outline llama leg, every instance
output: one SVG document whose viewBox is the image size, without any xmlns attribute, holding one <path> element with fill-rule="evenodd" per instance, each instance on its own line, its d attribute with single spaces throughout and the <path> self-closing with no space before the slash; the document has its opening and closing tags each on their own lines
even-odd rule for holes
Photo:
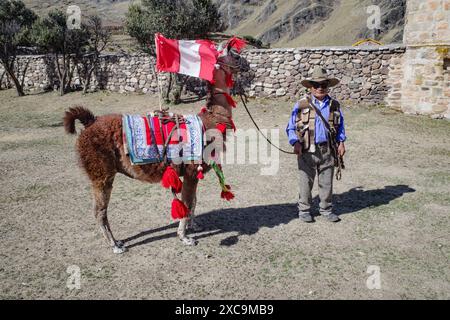
<svg viewBox="0 0 450 320">
<path fill-rule="evenodd" d="M 195 221 L 195 211 L 197 200 L 197 196 L 195 192 L 193 202 L 192 201 L 192 206 L 189 217 L 188 218 L 188 224 L 187 226 L 188 230 L 191 230 L 195 232 L 200 232 L 204 229 Z"/>
<path fill-rule="evenodd" d="M 191 211 L 195 208 L 196 188 L 197 190 L 198 179 L 194 178 L 185 177 L 183 182 L 182 195 L 182 200 Z M 191 237 L 186 236 L 187 227 L 190 217 L 185 218 L 180 220 L 178 229 L 177 233 L 181 241 L 186 245 L 196 245 L 196 240 Z"/>
<path fill-rule="evenodd" d="M 107 208 L 109 203 L 114 177 L 113 177 L 99 184 L 93 183 L 94 202 L 95 201 L 94 207 L 95 217 L 106 240 L 108 245 L 112 246 L 114 253 L 122 253 L 126 251 L 126 249 L 121 241 L 116 241 L 112 233 L 107 216 Z"/>
</svg>

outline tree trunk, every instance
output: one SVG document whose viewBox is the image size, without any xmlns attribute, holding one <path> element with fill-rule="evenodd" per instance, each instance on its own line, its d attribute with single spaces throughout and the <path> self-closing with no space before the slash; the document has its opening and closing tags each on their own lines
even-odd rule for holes
<svg viewBox="0 0 450 320">
<path fill-rule="evenodd" d="M 67 67 L 65 68 L 66 72 L 66 76 L 67 75 L 65 80 L 66 80 L 65 88 L 64 92 L 66 93 L 71 91 L 71 85 L 75 66 L 71 66 L 71 59 L 70 56 L 67 60 Z"/>
<path fill-rule="evenodd" d="M 11 61 L 7 60 L 6 61 L 2 59 L 1 63 L 3 66 L 6 72 L 12 80 L 16 88 L 16 89 L 18 96 L 25 96 L 24 92 L 23 87 L 20 82 L 16 76 L 14 72 L 14 67 L 15 59 L 14 57 Z"/>
<path fill-rule="evenodd" d="M 18 80 L 15 76 L 11 76 L 12 79 L 15 85 L 18 96 L 25 96 L 25 94 L 23 88 Z"/>
<path fill-rule="evenodd" d="M 60 96 L 63 96 L 65 93 L 65 84 L 66 80 L 65 77 L 66 79 L 65 69 L 64 72 L 60 78 L 60 82 L 59 91 Z"/>
<path fill-rule="evenodd" d="M 65 71 L 65 67 L 64 65 L 64 70 L 61 70 L 61 66 L 59 61 L 59 57 L 58 54 L 55 54 L 54 57 L 54 61 L 58 75 L 59 85 L 59 92 L 60 96 L 63 96 L 64 94 Z M 63 62 L 64 64 L 64 59 Z"/>
<path fill-rule="evenodd" d="M 8 73 L 10 77 L 14 83 L 18 96 L 25 96 L 25 94 L 23 88 L 21 84 L 15 75 L 13 71 L 8 68 L 6 68 L 6 70 Z"/>
<path fill-rule="evenodd" d="M 175 79 L 172 91 L 173 103 L 176 105 L 180 103 L 181 102 L 181 98 L 180 81 L 179 74 L 175 74 Z"/>
<path fill-rule="evenodd" d="M 94 60 L 93 65 L 92 64 L 91 68 L 87 68 L 86 74 L 85 76 L 84 83 L 83 94 L 86 94 L 91 82 L 92 75 L 96 67 L 97 60 Z"/>
<path fill-rule="evenodd" d="M 0 91 L 2 88 L 3 79 L 6 73 L 6 70 L 4 70 L 1 75 L 0 78 Z"/>
<path fill-rule="evenodd" d="M 20 83 L 21 83 L 21 87 L 24 88 L 25 82 L 24 84 L 25 80 L 25 76 L 28 69 L 29 65 L 31 61 L 31 59 L 28 59 L 21 74 L 22 79 Z M 19 75 L 19 68 L 18 70 L 18 77 Z"/>
<path fill-rule="evenodd" d="M 172 73 L 169 73 L 169 81 L 167 86 L 167 90 L 165 96 L 165 100 L 168 104 L 170 101 L 170 93 L 172 89 L 172 85 L 173 77 Z"/>
</svg>

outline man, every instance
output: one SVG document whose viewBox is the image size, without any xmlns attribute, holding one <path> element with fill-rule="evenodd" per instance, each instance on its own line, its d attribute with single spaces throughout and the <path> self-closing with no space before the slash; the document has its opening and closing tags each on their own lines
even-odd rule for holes
<svg viewBox="0 0 450 320">
<path fill-rule="evenodd" d="M 316 67 L 311 77 L 301 82 L 304 87 L 310 89 L 310 93 L 296 103 L 293 110 L 286 130 L 290 144 L 294 147 L 294 151 L 298 156 L 298 167 L 300 172 L 299 217 L 302 221 L 310 223 L 314 221 L 310 211 L 312 199 L 311 193 L 316 174 L 318 178 L 320 204 L 320 214 L 332 223 L 340 221 L 339 217 L 332 212 L 332 193 L 334 169 L 338 156 L 342 158 L 345 153 L 344 141 L 346 140 L 343 115 L 338 101 L 333 99 L 328 95 L 329 88 L 338 84 L 340 80 L 328 76 L 326 70 L 320 67 Z M 332 145 L 333 139 L 337 145 Z"/>
</svg>

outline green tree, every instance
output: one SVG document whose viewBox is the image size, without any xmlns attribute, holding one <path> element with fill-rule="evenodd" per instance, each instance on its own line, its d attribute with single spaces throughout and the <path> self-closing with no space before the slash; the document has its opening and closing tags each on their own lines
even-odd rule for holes
<svg viewBox="0 0 450 320">
<path fill-rule="evenodd" d="M 86 25 L 81 23 L 80 28 L 69 28 L 66 15 L 62 10 L 55 10 L 50 12 L 47 16 L 36 21 L 32 28 L 32 39 L 38 46 L 50 54 L 54 56 L 55 67 L 59 81 L 59 90 L 61 96 L 70 90 L 74 72 L 78 63 L 78 59 L 89 43 L 90 33 Z"/>
<path fill-rule="evenodd" d="M 136 4 L 131 4 L 126 15 L 126 28 L 128 33 L 133 37 L 137 39 L 143 50 L 155 56 L 154 45 L 154 37 L 155 33 L 162 33 L 166 38 L 181 39 L 191 39 L 208 38 L 208 33 L 222 31 L 225 29 L 216 5 L 210 0 L 168 0 L 164 1 L 156 0 L 142 0 L 142 5 Z"/>
<path fill-rule="evenodd" d="M 143 51 L 155 57 L 156 55 L 155 50 L 154 35 L 159 32 L 168 38 L 177 39 L 207 39 L 210 32 L 224 31 L 225 27 L 222 21 L 216 5 L 210 0 L 168 0 L 164 1 L 156 0 L 141 0 L 142 5 L 136 4 L 130 5 L 126 18 L 126 28 L 128 33 L 137 40 Z M 174 90 L 175 98 L 175 102 L 178 102 L 186 78 L 176 74 L 177 87 Z M 172 90 L 172 81 L 174 77 L 171 73 L 165 96 L 167 101 Z"/>
<path fill-rule="evenodd" d="M 33 11 L 27 8 L 22 1 L 16 0 L 0 0 L 0 61 L 7 73 L 13 82 L 16 88 L 18 96 L 24 96 L 25 94 L 23 89 L 25 74 L 28 63 L 25 63 L 24 67 L 20 72 L 19 67 L 16 63 L 17 59 L 18 50 L 20 46 L 25 46 L 30 44 L 30 39 L 29 37 L 31 24 L 33 24 L 37 17 Z M 21 74 L 22 78 L 20 81 L 20 75 Z"/>
</svg>

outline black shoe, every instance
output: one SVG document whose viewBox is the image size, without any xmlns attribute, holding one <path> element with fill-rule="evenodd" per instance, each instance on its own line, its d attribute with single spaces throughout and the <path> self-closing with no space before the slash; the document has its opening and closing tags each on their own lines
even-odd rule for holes
<svg viewBox="0 0 450 320">
<path fill-rule="evenodd" d="M 337 216 L 338 215 L 331 213 L 333 214 L 326 215 L 325 218 L 330 222 L 338 222 L 342 220 Z"/>
<path fill-rule="evenodd" d="M 299 219 L 304 222 L 309 223 L 310 223 L 314 222 L 313 217 L 312 218 L 311 214 L 307 213 L 302 213 L 304 214 L 299 214 Z"/>
</svg>

